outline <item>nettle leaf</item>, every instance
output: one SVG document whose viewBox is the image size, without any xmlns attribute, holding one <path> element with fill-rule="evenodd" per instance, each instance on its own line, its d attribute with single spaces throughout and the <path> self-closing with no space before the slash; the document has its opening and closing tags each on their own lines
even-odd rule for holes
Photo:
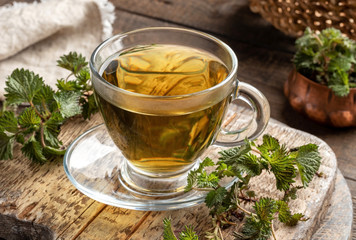
<svg viewBox="0 0 356 240">
<path fill-rule="evenodd" d="M 258 217 L 263 221 L 270 223 L 273 219 L 273 214 L 277 211 L 278 207 L 275 200 L 274 200 L 270 198 L 261 198 L 260 200 L 255 203 L 254 208 Z"/>
<path fill-rule="evenodd" d="M 213 173 L 209 174 L 205 171 L 203 171 L 197 178 L 197 187 L 202 188 L 214 188 L 218 186 L 219 180 L 220 180 L 218 176 Z"/>
<path fill-rule="evenodd" d="M 56 112 L 54 112 L 49 119 L 45 122 L 44 127 L 44 138 L 46 142 L 47 143 L 53 147 L 54 147 L 58 148 L 62 143 L 62 142 L 58 140 L 58 135 L 60 131 L 60 127 L 62 123 L 63 124 L 64 119 L 60 113 Z"/>
<path fill-rule="evenodd" d="M 61 59 L 57 61 L 57 65 L 70 71 L 74 73 L 75 74 L 77 73 L 84 67 L 88 64 L 82 54 L 78 54 L 75 52 L 70 52 L 69 54 L 61 56 L 60 58 Z"/>
<path fill-rule="evenodd" d="M 55 109 L 54 91 L 50 86 L 46 85 L 44 85 L 41 89 L 41 90 L 37 92 L 33 99 L 33 103 L 40 112 L 45 113 L 45 115 L 49 114 L 49 111 L 54 111 Z"/>
<path fill-rule="evenodd" d="M 251 146 L 250 144 L 246 144 L 239 147 L 236 147 L 219 152 L 220 155 L 218 164 L 220 163 L 224 163 L 228 165 L 232 165 L 235 163 L 241 163 L 241 158 L 251 150 Z"/>
<path fill-rule="evenodd" d="M 35 162 L 42 163 L 46 162 L 47 160 L 43 153 L 43 149 L 41 145 L 36 139 L 33 135 L 23 144 L 23 146 L 21 149 L 24 155 L 30 159 Z"/>
<path fill-rule="evenodd" d="M 329 85 L 329 88 L 331 88 L 336 96 L 343 97 L 347 96 L 348 95 L 350 90 L 348 85 Z"/>
<path fill-rule="evenodd" d="M 260 146 L 256 147 L 262 152 L 264 152 L 273 151 L 279 149 L 280 147 L 279 141 L 275 138 L 270 135 L 266 134 L 264 135 L 263 136 L 263 142 Z"/>
<path fill-rule="evenodd" d="M 43 128 L 44 139 L 47 145 L 48 144 L 52 146 L 52 147 L 56 147 L 56 148 L 60 147 L 60 146 L 62 142 L 58 140 L 59 129 L 53 129 L 45 125 Z"/>
<path fill-rule="evenodd" d="M 193 227 L 189 225 L 190 226 L 185 226 L 185 228 L 179 235 L 179 240 L 199 240 L 199 239 Z"/>
<path fill-rule="evenodd" d="M 228 177 L 233 177 L 237 175 L 238 173 L 233 169 L 231 165 L 228 165 L 224 163 L 220 162 L 217 168 L 216 169 L 216 173 L 219 177 L 220 178 L 225 176 Z"/>
<path fill-rule="evenodd" d="M 80 92 L 58 92 L 53 96 L 56 101 L 61 114 L 62 114 L 63 118 L 68 118 L 76 115 L 81 113 L 81 108 L 79 105 L 79 99 L 81 95 Z"/>
<path fill-rule="evenodd" d="M 271 230 L 271 222 L 273 218 L 273 214 L 277 211 L 277 206 L 276 202 L 272 199 L 268 198 L 261 198 L 260 201 L 256 202 L 254 208 L 256 212 L 256 215 L 248 216 L 244 225 L 240 233 L 234 232 L 234 236 L 239 240 L 247 240 L 245 239 L 254 240 L 269 240 L 272 233 Z"/>
<path fill-rule="evenodd" d="M 5 160 L 14 158 L 13 157 L 13 149 L 15 138 L 14 136 L 9 136 L 4 132 L 5 130 L 4 128 L 0 127 L 0 160 Z"/>
<path fill-rule="evenodd" d="M 70 80 L 67 81 L 63 79 L 60 79 L 59 81 L 58 79 L 56 85 L 59 90 L 64 91 L 74 91 L 80 89 L 80 86 L 78 86 L 76 81 Z"/>
<path fill-rule="evenodd" d="M 212 159 L 211 159 L 207 157 L 200 163 L 198 168 L 196 170 L 190 171 L 187 177 L 187 184 L 184 190 L 186 192 L 187 192 L 193 189 L 192 188 L 197 186 L 199 176 L 204 172 L 205 172 L 205 167 L 214 166 L 215 164 Z"/>
<path fill-rule="evenodd" d="M 21 69 L 15 69 L 9 77 L 7 78 L 5 91 L 7 91 L 5 95 L 7 103 L 12 104 L 19 104 L 27 102 L 27 103 L 31 102 L 36 94 L 40 91 L 44 84 L 43 80 L 39 75 L 35 75 L 32 71 Z"/>
<path fill-rule="evenodd" d="M 227 191 L 224 187 L 220 187 L 215 190 L 210 191 L 207 195 L 205 199 L 205 204 L 206 202 L 207 207 L 211 208 L 217 205 L 220 205 L 224 199 L 227 193 Z"/>
<path fill-rule="evenodd" d="M 0 127 L 4 130 L 11 133 L 16 133 L 18 130 L 18 126 L 17 119 L 15 116 L 14 112 L 9 111 L 5 111 L 0 113 Z"/>
<path fill-rule="evenodd" d="M 296 159 L 296 164 L 298 168 L 304 188 L 305 186 L 306 188 L 313 178 L 315 174 L 319 169 L 321 162 L 321 157 L 319 152 L 318 151 L 318 146 L 314 144 L 309 144 L 300 147 Z"/>
<path fill-rule="evenodd" d="M 243 172 L 252 176 L 256 176 L 261 174 L 263 168 L 264 168 L 257 156 L 250 153 L 248 153 L 241 158 L 242 163 L 238 165 L 238 169 Z"/>
<path fill-rule="evenodd" d="M 164 227 L 163 238 L 165 240 L 177 240 L 176 236 L 174 235 L 173 230 L 171 224 L 171 219 L 165 218 L 163 220 Z"/>
<path fill-rule="evenodd" d="M 41 123 L 41 118 L 38 116 L 33 108 L 26 108 L 19 117 L 18 120 L 20 125 L 25 128 L 38 128 Z"/>
<path fill-rule="evenodd" d="M 295 226 L 297 225 L 299 221 L 306 221 L 309 219 L 305 219 L 303 214 L 299 213 L 298 213 L 291 215 L 291 216 L 287 222 L 284 223 L 288 226 Z"/>
<path fill-rule="evenodd" d="M 90 72 L 88 68 L 87 67 L 83 67 L 85 68 L 82 68 L 77 76 L 77 80 L 79 84 L 84 85 L 86 85 L 90 79 Z"/>
<path fill-rule="evenodd" d="M 276 185 L 278 190 L 283 190 L 285 191 L 289 189 L 291 184 L 295 182 L 294 179 L 296 177 L 294 165 L 293 160 L 287 156 L 279 155 L 280 154 L 275 154 L 269 159 L 270 169 L 271 171 L 274 175 L 276 179 Z"/>
</svg>

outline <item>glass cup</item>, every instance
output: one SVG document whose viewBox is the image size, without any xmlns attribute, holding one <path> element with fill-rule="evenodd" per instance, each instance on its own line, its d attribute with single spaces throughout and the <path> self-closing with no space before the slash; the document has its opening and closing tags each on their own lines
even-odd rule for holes
<svg viewBox="0 0 356 240">
<path fill-rule="evenodd" d="M 94 51 L 90 60 L 90 66 L 95 96 L 107 129 L 110 136 L 125 159 L 125 164 L 121 167 L 119 176 L 120 180 L 127 189 L 142 196 L 154 196 L 161 197 L 181 194 L 186 184 L 186 178 L 189 171 L 199 165 L 199 159 L 209 146 L 214 145 L 228 147 L 241 145 L 245 138 L 254 139 L 262 133 L 268 123 L 270 112 L 268 101 L 260 91 L 248 84 L 240 82 L 236 78 L 238 63 L 237 57 L 230 47 L 218 39 L 208 34 L 192 30 L 168 27 L 154 27 L 136 30 L 111 37 L 99 45 Z M 138 46 L 147 46 L 152 44 L 177 45 L 202 50 L 220 59 L 227 69 L 227 76 L 223 81 L 205 90 L 181 95 L 163 96 L 148 95 L 129 91 L 111 84 L 102 77 L 103 72 L 110 62 L 118 53 L 127 51 Z M 250 109 L 244 114 L 239 112 L 240 105 L 246 105 Z M 238 112 L 229 117 L 228 123 L 224 123 L 228 112 Z M 143 74 L 156 74 L 151 71 Z M 242 126 L 237 127 L 239 122 L 243 122 Z"/>
</svg>

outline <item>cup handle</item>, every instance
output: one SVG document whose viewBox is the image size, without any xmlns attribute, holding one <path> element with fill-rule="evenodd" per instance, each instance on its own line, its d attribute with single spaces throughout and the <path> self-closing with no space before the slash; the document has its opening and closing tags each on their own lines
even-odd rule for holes
<svg viewBox="0 0 356 240">
<path fill-rule="evenodd" d="M 237 96 L 233 96 L 230 106 L 236 104 L 237 108 L 234 112 L 232 119 L 229 119 L 229 122 L 232 121 L 238 125 L 238 117 L 237 115 L 242 113 L 237 111 L 239 108 L 237 102 L 241 101 L 248 105 L 253 116 L 250 120 L 247 125 L 236 129 L 227 129 L 223 127 L 220 132 L 219 135 L 213 145 L 225 147 L 231 147 L 240 145 L 244 144 L 245 139 L 253 140 L 260 136 L 266 127 L 268 123 L 270 116 L 270 107 L 268 101 L 264 95 L 259 90 L 247 83 L 239 82 L 238 87 L 238 92 Z"/>
</svg>

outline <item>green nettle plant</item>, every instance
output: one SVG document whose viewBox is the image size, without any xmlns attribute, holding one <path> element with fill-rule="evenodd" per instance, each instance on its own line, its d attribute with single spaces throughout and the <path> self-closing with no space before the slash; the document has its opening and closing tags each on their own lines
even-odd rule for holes
<svg viewBox="0 0 356 240">
<path fill-rule="evenodd" d="M 98 111 L 92 91 L 92 87 L 90 83 L 90 74 L 88 64 L 83 56 L 74 52 L 70 52 L 69 54 L 61 56 L 57 63 L 59 67 L 66 69 L 70 72 L 66 78 L 58 79 L 56 84 L 58 89 L 55 91 L 50 86 L 46 85 L 42 77 L 29 70 L 23 69 L 15 69 L 6 81 L 5 93 L 6 101 L 0 111 L 0 160 L 12 159 L 14 146 L 16 142 L 22 146 L 21 151 L 28 158 L 35 162 L 44 163 L 53 158 L 64 155 L 65 149 L 62 143 L 58 138 L 61 125 L 67 120 L 76 115 L 80 115 L 85 119 L 90 119 L 91 115 Z M 20 105 L 23 107 L 22 111 L 17 110 Z"/>
<path fill-rule="evenodd" d="M 297 71 L 311 80 L 327 86 L 332 89 L 333 93 L 337 96 L 343 97 L 348 95 L 351 88 L 356 88 L 356 71 L 355 67 L 356 59 L 356 42 L 343 35 L 338 29 L 332 28 L 328 28 L 318 33 L 307 28 L 303 36 L 296 40 L 296 46 L 297 50 L 293 60 Z"/>
<path fill-rule="evenodd" d="M 193 191 L 206 191 L 205 204 L 209 208 L 213 227 L 206 232 L 205 239 L 224 240 L 222 230 L 230 226 L 235 226 L 242 222 L 242 228 L 233 234 L 235 240 L 268 240 L 272 237 L 277 240 L 272 223 L 278 221 L 288 226 L 295 226 L 298 222 L 309 220 L 303 213 L 293 213 L 289 207 L 289 202 L 298 198 L 297 190 L 307 187 L 317 173 L 321 163 L 321 158 L 317 144 L 308 144 L 291 149 L 280 143 L 278 139 L 266 134 L 263 137 L 263 143 L 259 145 L 254 141 L 246 140 L 244 145 L 219 152 L 220 157 L 216 163 L 211 158 L 206 158 L 200 163 L 199 167 L 188 174 L 186 192 Z M 274 175 L 277 189 L 284 193 L 282 198 L 272 198 L 261 196 L 250 187 L 250 180 L 262 174 L 264 171 Z M 198 236 L 194 230 L 194 226 L 186 226 L 176 237 L 176 231 L 172 229 L 171 219 L 167 218 L 163 220 L 164 227 L 163 240 L 199 240 Z M 220 185 L 221 180 L 226 177 L 236 177 L 237 181 L 228 189 Z M 244 208 L 247 203 L 252 207 L 251 211 Z M 216 169 L 208 172 L 207 167 Z M 298 177 L 301 182 L 297 182 Z"/>
</svg>

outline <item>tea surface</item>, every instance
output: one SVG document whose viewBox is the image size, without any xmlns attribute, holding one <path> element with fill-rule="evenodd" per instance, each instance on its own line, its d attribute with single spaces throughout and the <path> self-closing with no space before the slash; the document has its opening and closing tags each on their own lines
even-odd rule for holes
<svg viewBox="0 0 356 240">
<path fill-rule="evenodd" d="M 103 73 L 103 77 L 112 84 L 129 91 L 150 95 L 167 96 L 182 95 L 204 90 L 209 88 L 217 84 L 226 78 L 228 71 L 218 58 L 206 52 L 196 49 L 188 47 L 175 45 L 148 45 L 146 46 L 139 46 L 120 53 L 110 62 Z"/>
</svg>

